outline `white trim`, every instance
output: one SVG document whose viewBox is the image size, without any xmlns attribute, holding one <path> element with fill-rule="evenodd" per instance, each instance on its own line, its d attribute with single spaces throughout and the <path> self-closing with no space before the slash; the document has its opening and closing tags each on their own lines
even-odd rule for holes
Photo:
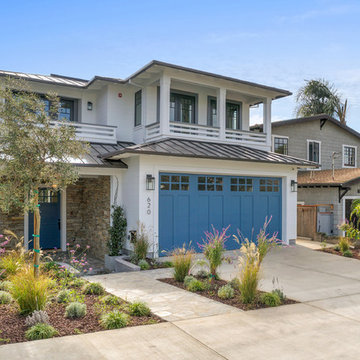
<svg viewBox="0 0 360 360">
<path fill-rule="evenodd" d="M 317 140 L 307 139 L 307 150 L 306 148 L 307 156 L 307 160 L 311 161 L 309 159 L 309 144 L 310 142 L 314 142 L 319 144 L 319 160 L 318 164 L 321 165 L 321 141 Z"/>
<path fill-rule="evenodd" d="M 274 152 L 275 152 L 274 146 L 274 142 L 275 138 L 286 138 L 288 141 L 288 154 L 289 152 L 289 136 L 286 136 L 274 134 L 272 136 L 271 151 Z M 286 155 L 288 155 L 287 153 Z"/>
<path fill-rule="evenodd" d="M 342 147 L 342 167 L 345 168 L 356 168 L 357 162 L 357 146 L 353 145 L 349 145 L 343 144 Z M 345 147 L 354 148 L 355 150 L 355 161 L 354 166 L 352 166 L 344 165 L 344 154 L 345 156 L 344 149 Z"/>
</svg>

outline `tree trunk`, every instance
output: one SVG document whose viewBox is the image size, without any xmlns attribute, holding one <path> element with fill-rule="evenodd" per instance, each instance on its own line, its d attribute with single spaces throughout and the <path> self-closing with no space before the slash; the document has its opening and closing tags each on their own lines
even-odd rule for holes
<svg viewBox="0 0 360 360">
<path fill-rule="evenodd" d="M 34 275 L 36 279 L 39 275 L 40 257 L 40 223 L 41 219 L 40 216 L 40 212 L 38 200 L 39 200 L 38 193 L 37 191 L 35 194 L 35 207 L 36 205 L 34 212 L 34 241 L 33 245 L 34 251 Z"/>
</svg>

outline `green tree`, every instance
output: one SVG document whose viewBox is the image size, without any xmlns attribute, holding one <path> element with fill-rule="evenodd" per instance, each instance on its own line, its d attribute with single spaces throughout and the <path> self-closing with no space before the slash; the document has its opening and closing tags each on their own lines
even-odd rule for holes
<svg viewBox="0 0 360 360">
<path fill-rule="evenodd" d="M 39 275 L 40 251 L 40 230 L 39 189 L 43 188 L 61 190 L 76 182 L 79 174 L 71 163 L 71 159 L 78 158 L 87 153 L 87 145 L 75 139 L 75 129 L 67 125 L 54 126 L 53 120 L 57 118 L 59 107 L 59 100 L 55 94 L 46 95 L 47 103 L 37 94 L 31 92 L 24 81 L 5 78 L 1 81 L 0 86 L 0 138 L 0 209 L 4 212 L 8 212 L 15 208 L 24 212 L 30 211 L 34 212 L 34 268 L 35 276 Z"/>
<path fill-rule="evenodd" d="M 112 225 L 109 230 L 109 234 L 110 236 L 107 244 L 110 256 L 115 256 L 119 255 L 124 243 L 126 239 L 127 222 L 124 209 L 120 206 L 113 206 L 112 221 Z"/>
<path fill-rule="evenodd" d="M 319 79 L 317 80 L 306 80 L 304 86 L 300 88 L 296 96 L 297 106 L 296 112 L 298 117 L 305 116 L 309 116 L 321 114 L 326 114 L 332 116 L 337 116 L 340 122 L 344 124 L 346 123 L 347 99 L 343 105 L 340 96 L 334 86 L 324 79 Z"/>
</svg>

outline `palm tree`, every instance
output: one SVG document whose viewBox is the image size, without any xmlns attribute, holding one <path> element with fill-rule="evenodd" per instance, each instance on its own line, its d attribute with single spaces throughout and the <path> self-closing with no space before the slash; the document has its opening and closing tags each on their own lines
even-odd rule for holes
<svg viewBox="0 0 360 360">
<path fill-rule="evenodd" d="M 298 117 L 309 116 L 320 114 L 327 114 L 331 116 L 337 116 L 340 122 L 344 124 L 346 123 L 345 116 L 346 118 L 347 100 L 342 105 L 340 96 L 334 86 L 324 79 L 320 79 L 316 80 L 305 80 L 306 84 L 300 88 L 296 96 L 296 100 L 298 104 L 296 112 Z"/>
</svg>

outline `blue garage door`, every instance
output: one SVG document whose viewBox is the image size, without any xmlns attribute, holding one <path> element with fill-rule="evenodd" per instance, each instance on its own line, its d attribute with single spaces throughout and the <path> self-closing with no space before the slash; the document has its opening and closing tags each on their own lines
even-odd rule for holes
<svg viewBox="0 0 360 360">
<path fill-rule="evenodd" d="M 159 234 L 160 256 L 177 247 L 181 247 L 184 243 L 188 246 L 189 242 L 199 252 L 198 244 L 204 236 L 204 231 L 211 230 L 212 225 L 219 230 L 230 225 L 228 235 L 236 234 L 239 229 L 244 237 L 255 240 L 256 236 L 263 225 L 266 217 L 272 217 L 268 230 L 269 233 L 278 232 L 278 236 L 281 240 L 281 222 L 282 218 L 281 203 L 281 178 L 205 175 L 183 174 L 169 173 L 160 173 L 159 206 Z M 227 242 L 227 249 L 234 249 L 240 247 L 231 237 Z"/>
</svg>

